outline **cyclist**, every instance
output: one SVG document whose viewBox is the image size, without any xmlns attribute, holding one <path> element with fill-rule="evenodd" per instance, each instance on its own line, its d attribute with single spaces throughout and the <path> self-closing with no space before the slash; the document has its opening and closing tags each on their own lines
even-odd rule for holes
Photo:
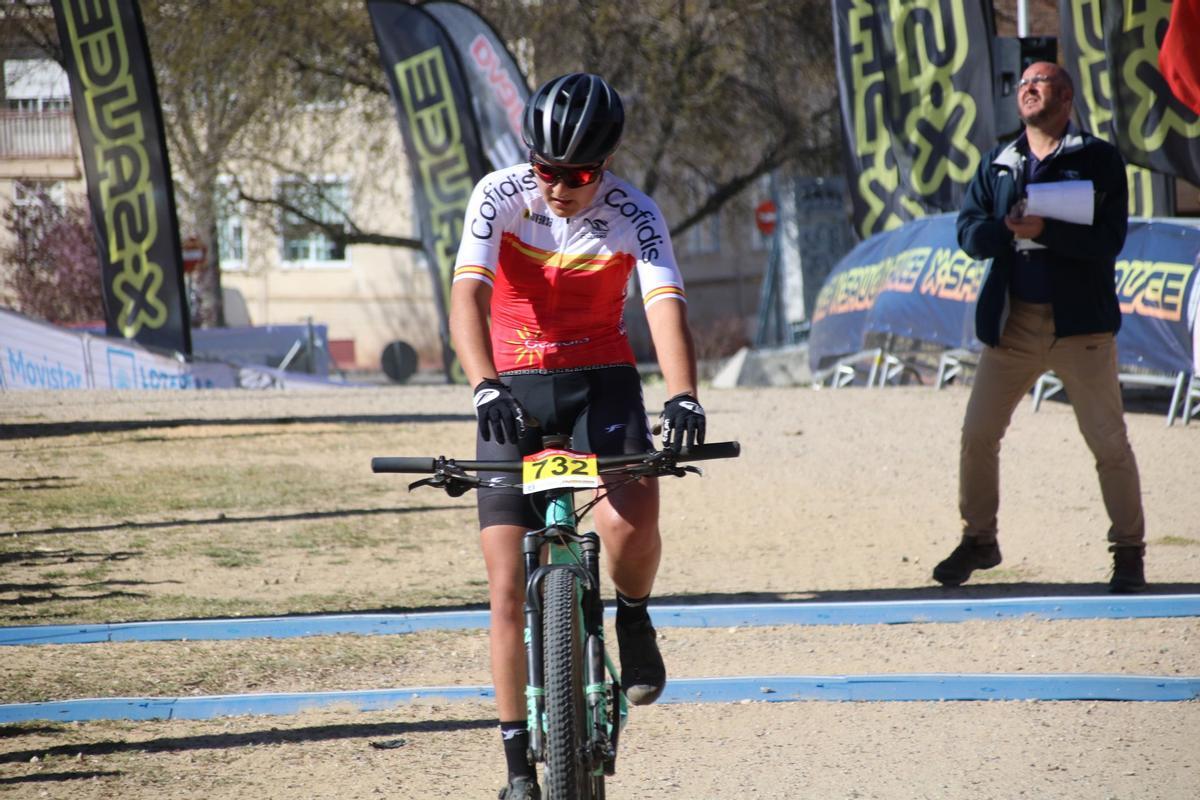
<svg viewBox="0 0 1200 800">
<path fill-rule="evenodd" d="M 473 388 L 478 423 L 477 457 L 482 460 L 514 460 L 527 448 L 526 421 L 537 419 L 543 433 L 571 434 L 576 449 L 602 454 L 641 453 L 653 447 L 639 377 L 621 317 L 631 273 L 636 269 L 651 335 L 669 396 L 661 415 L 664 448 L 703 443 L 706 416 L 698 400 L 694 348 L 687 322 L 684 289 L 665 222 L 653 199 L 607 170 L 623 133 L 624 113 L 619 94 L 598 74 L 572 73 L 548 81 L 532 95 L 523 113 L 523 139 L 529 150 L 529 162 L 491 173 L 476 185 L 468 208 L 451 291 L 450 328 L 457 355 Z M 524 580 L 519 541 L 525 532 L 544 523 L 518 488 L 490 487 L 478 491 L 481 544 L 489 581 L 491 666 L 509 778 L 499 797 L 514 800 L 540 797 L 535 770 L 527 756 L 523 604 Z M 667 677 L 647 608 L 661 553 L 657 481 L 646 479 L 613 491 L 594 510 L 617 597 L 616 625 L 623 685 L 629 702 L 652 704 L 662 693 Z"/>
</svg>

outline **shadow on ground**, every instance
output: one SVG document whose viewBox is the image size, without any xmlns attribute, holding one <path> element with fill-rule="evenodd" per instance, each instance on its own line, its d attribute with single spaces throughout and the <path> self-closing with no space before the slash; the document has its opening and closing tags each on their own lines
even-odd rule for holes
<svg viewBox="0 0 1200 800">
<path fill-rule="evenodd" d="M 429 423 L 474 422 L 476 416 L 463 414 L 380 414 L 376 415 L 336 415 L 245 418 L 199 418 L 69 421 L 7 424 L 0 428 L 0 440 L 58 437 L 98 433 L 107 433 L 188 427 L 220 426 L 305 425 L 323 424 L 386 425 Z"/>
<path fill-rule="evenodd" d="M 481 719 L 327 725 L 293 728 L 272 727 L 249 732 L 205 734 L 179 737 L 166 737 L 137 741 L 106 741 L 61 745 L 50 747 L 0 753 L 0 764 L 28 763 L 34 756 L 44 760 L 52 757 L 99 756 L 128 753 L 174 752 L 195 750 L 226 749 L 251 746 L 381 737 L 397 737 L 402 735 L 493 728 L 497 723 L 493 718 Z M 18 725 L 5 730 L 5 740 L 29 733 L 45 734 L 48 730 L 69 733 L 68 727 L 50 728 L 43 725 L 28 728 Z M 383 746 L 396 746 L 400 743 L 388 742 Z M 35 780 L 41 776 L 27 776 Z"/>
</svg>

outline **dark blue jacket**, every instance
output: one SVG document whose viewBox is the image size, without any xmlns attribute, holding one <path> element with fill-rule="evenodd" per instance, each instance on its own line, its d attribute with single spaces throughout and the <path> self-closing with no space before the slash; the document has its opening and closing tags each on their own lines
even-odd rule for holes
<svg viewBox="0 0 1200 800">
<path fill-rule="evenodd" d="M 1121 318 L 1115 287 L 1115 261 L 1125 242 L 1128 217 L 1127 181 L 1124 163 L 1115 147 L 1070 125 L 1058 150 L 1044 161 L 1038 181 L 1093 180 L 1097 205 L 1091 226 L 1046 218 L 1044 231 L 1035 241 L 1048 249 L 1056 337 L 1118 331 Z M 1024 134 L 1014 142 L 994 148 L 983 160 L 969 186 L 957 222 L 958 245 L 975 259 L 993 259 L 976 305 L 976 335 L 986 345 L 997 346 L 1008 312 L 1009 285 L 1015 259 L 1021 257 L 1014 248 L 1014 237 L 1002 220 L 1024 193 L 1026 140 Z"/>
</svg>

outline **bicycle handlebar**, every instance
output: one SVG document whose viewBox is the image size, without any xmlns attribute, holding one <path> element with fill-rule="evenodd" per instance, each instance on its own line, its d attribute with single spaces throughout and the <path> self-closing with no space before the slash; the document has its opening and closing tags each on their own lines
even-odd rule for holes
<svg viewBox="0 0 1200 800">
<path fill-rule="evenodd" d="M 374 457 L 370 463 L 373 473 L 405 473 L 428 474 L 437 472 L 441 466 L 452 466 L 464 471 L 518 473 L 522 471 L 524 461 L 473 461 L 426 457 Z M 735 441 L 730 441 L 685 447 L 678 453 L 672 454 L 667 451 L 651 451 L 639 454 L 602 456 L 597 456 L 597 468 L 601 470 L 640 464 L 651 464 L 657 459 L 673 463 L 738 457 L 741 445 Z"/>
</svg>

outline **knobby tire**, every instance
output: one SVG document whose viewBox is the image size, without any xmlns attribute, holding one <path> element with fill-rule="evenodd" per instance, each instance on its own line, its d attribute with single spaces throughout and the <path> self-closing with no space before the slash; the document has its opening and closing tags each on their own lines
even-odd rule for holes
<svg viewBox="0 0 1200 800">
<path fill-rule="evenodd" d="M 544 785 L 547 791 L 547 800 L 596 800 L 603 797 L 603 777 L 590 776 L 581 761 L 587 741 L 587 728 L 583 683 L 582 645 L 579 634 L 575 576 L 569 570 L 557 569 L 547 575 L 544 583 L 543 624 L 544 681 L 547 728 L 546 735 L 546 765 Z M 598 793 L 594 791 L 596 781 L 600 784 Z"/>
</svg>

